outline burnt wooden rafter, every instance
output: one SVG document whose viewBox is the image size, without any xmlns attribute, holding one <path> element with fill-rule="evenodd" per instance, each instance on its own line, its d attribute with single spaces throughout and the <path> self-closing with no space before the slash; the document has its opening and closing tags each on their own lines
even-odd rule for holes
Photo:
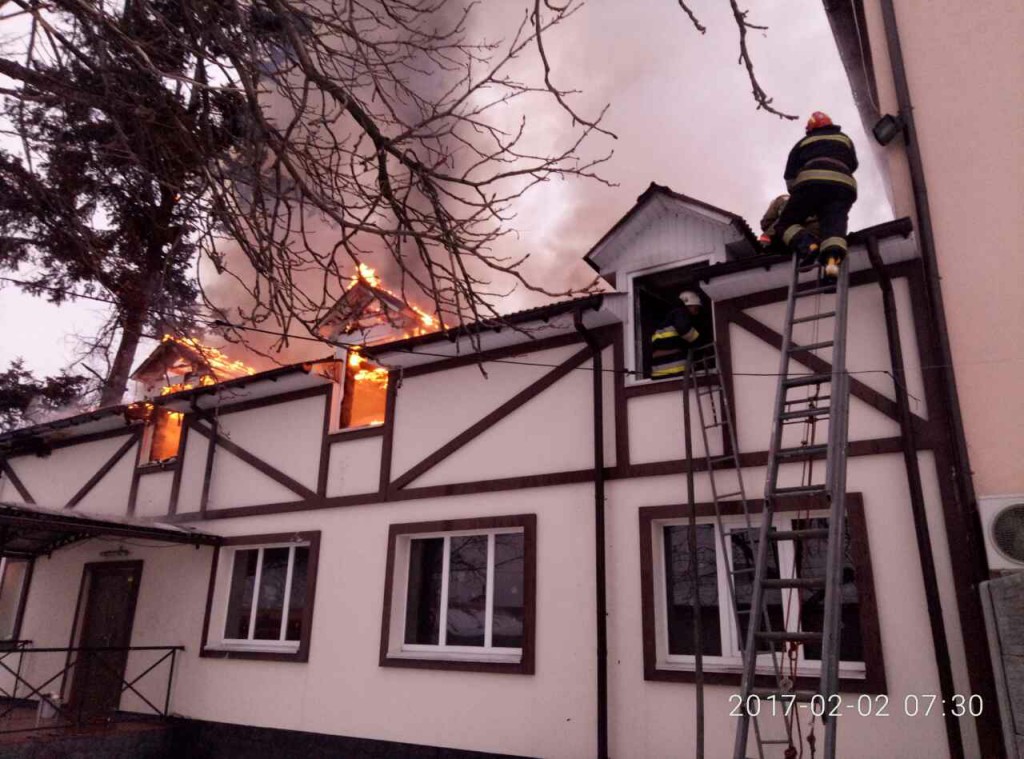
<svg viewBox="0 0 1024 759">
<path fill-rule="evenodd" d="M 297 494 L 307 501 L 316 501 L 320 498 L 315 491 L 309 488 L 217 432 L 208 428 L 197 420 L 192 425 L 192 429 L 210 441 L 210 449 L 220 447 L 275 481 Z M 209 458 L 207 463 L 208 475 L 212 473 L 212 463 Z M 211 478 L 207 476 L 203 482 L 208 483 Z"/>
<path fill-rule="evenodd" d="M 850 394 L 879 411 L 894 421 L 900 420 L 896 402 L 855 378 L 850 377 Z M 777 350 L 782 349 L 782 335 L 758 320 L 743 312 L 736 312 L 731 315 L 730 321 Z M 827 374 L 832 372 L 832 364 L 809 351 L 799 349 L 798 345 L 794 344 L 791 358 L 815 373 Z M 916 433 L 928 437 L 929 422 L 918 415 L 912 415 Z"/>
<path fill-rule="evenodd" d="M 91 478 L 79 489 L 66 504 L 64 508 L 71 509 L 78 505 L 88 494 L 106 475 L 109 471 L 115 467 L 129 450 L 139 442 L 141 435 L 140 431 L 135 430 Z"/>
<path fill-rule="evenodd" d="M 0 471 L 8 478 L 23 500 L 29 504 L 35 504 L 36 502 L 17 474 L 6 459 L 0 459 Z"/>
<path fill-rule="evenodd" d="M 506 417 L 593 357 L 591 348 L 587 347 L 571 356 L 549 372 L 449 441 L 415 465 L 391 483 L 391 489 L 400 490 Z M 606 348 L 610 341 L 607 337 L 601 343 L 601 349 Z"/>
</svg>

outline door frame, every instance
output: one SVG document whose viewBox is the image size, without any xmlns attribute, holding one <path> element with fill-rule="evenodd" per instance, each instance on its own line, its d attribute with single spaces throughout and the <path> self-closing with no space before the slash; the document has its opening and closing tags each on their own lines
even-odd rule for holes
<svg viewBox="0 0 1024 759">
<path fill-rule="evenodd" d="M 101 561 L 84 563 L 68 646 L 69 649 L 74 648 L 78 639 L 86 626 L 88 612 L 87 597 L 92 573 L 97 569 L 108 568 L 131 569 L 133 573 L 133 594 L 129 609 L 129 617 L 127 625 L 127 638 L 130 643 L 133 632 L 144 560 Z M 75 688 L 75 677 L 65 669 L 60 691 L 65 694 L 64 703 L 70 703 L 73 699 Z M 65 662 L 65 668 L 71 663 L 74 653 L 69 650 Z"/>
</svg>

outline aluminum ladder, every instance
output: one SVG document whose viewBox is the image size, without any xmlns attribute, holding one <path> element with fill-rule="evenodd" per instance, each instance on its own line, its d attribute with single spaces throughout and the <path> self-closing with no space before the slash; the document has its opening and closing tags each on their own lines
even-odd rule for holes
<svg viewBox="0 0 1024 759">
<path fill-rule="evenodd" d="M 725 515 L 731 518 L 742 517 L 741 529 L 753 538 L 756 528 L 752 516 L 741 471 L 737 438 L 716 342 L 690 351 L 690 371 L 687 376 L 687 382 L 695 386 L 696 405 L 713 505 L 719 550 L 724 558 L 730 555 L 727 545 L 731 537 L 723 516 L 722 503 L 739 504 L 740 513 Z M 762 731 L 761 716 L 752 716 L 758 749 L 758 759 L 768 759 L 763 751 L 767 745 L 793 746 L 793 722 L 796 716 L 795 711 L 789 714 L 779 714 L 774 721 L 782 720 L 783 737 L 766 737 Z M 738 622 L 741 612 L 736 590 L 737 578 L 753 581 L 754 566 L 735 569 L 730 563 L 728 569 L 727 584 L 733 619 Z M 771 655 L 776 685 L 781 690 L 787 687 L 782 661 L 775 642 L 770 640 L 768 644 Z M 723 454 L 712 454 L 712 435 L 720 434 Z M 761 622 L 764 629 L 771 630 L 768 613 L 763 610 Z M 685 398 L 692 397 L 687 390 Z"/>
<path fill-rule="evenodd" d="M 798 703 L 811 702 L 823 715 L 825 736 L 821 751 L 822 759 L 835 759 L 837 718 L 826 718 L 838 688 L 841 598 L 845 531 L 846 450 L 848 441 L 849 379 L 845 365 L 849 276 L 848 262 L 842 265 L 835 283 L 816 280 L 802 283 L 798 260 L 794 255 L 788 293 L 766 478 L 764 506 L 758 537 L 750 620 L 745 641 L 740 710 L 734 745 L 734 759 L 746 759 L 751 716 L 747 707 L 752 701 L 774 699 L 779 708 L 799 712 Z M 758 687 L 755 680 L 759 645 L 766 642 L 793 645 L 821 643 L 821 671 L 817 690 Z M 765 591 L 773 589 L 798 593 L 802 590 L 825 591 L 822 629 L 769 631 L 757 624 L 765 611 Z M 767 578 L 770 545 L 785 541 L 819 540 L 827 538 L 825 577 Z M 801 498 L 811 509 L 828 511 L 828 528 L 774 531 L 772 523 L 777 504 L 789 498 Z M 824 483 L 783 484 L 779 477 L 784 464 L 804 464 L 804 471 L 810 471 L 810 462 L 824 455 L 826 459 Z M 786 445 L 783 436 L 797 424 L 813 424 L 828 417 L 827 444 Z M 790 372 L 793 354 L 832 350 L 831 371 L 827 373 Z M 807 325 L 816 334 L 827 321 L 833 321 L 832 339 L 796 345 L 793 335 L 795 325 Z M 815 397 L 793 397 L 802 390 L 814 390 Z M 811 312 L 797 316 L 798 307 L 809 303 Z M 827 386 L 828 396 L 820 395 Z"/>
</svg>

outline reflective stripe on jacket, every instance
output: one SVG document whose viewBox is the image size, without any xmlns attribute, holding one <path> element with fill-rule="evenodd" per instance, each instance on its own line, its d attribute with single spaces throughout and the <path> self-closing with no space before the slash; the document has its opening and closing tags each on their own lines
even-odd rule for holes
<svg viewBox="0 0 1024 759">
<path fill-rule="evenodd" d="M 858 185 L 852 175 L 858 167 L 856 152 L 852 140 L 840 131 L 840 127 L 832 125 L 814 130 L 794 146 L 789 155 L 784 176 L 788 188 L 792 189 L 807 182 L 825 182 L 844 185 L 856 191 Z"/>
<path fill-rule="evenodd" d="M 681 309 L 676 309 L 668 317 L 665 324 L 655 331 L 651 338 L 652 358 L 651 378 L 657 379 L 679 375 L 686 372 L 688 368 L 687 356 L 690 348 L 700 337 L 700 333 L 693 325 L 689 315 Z"/>
</svg>

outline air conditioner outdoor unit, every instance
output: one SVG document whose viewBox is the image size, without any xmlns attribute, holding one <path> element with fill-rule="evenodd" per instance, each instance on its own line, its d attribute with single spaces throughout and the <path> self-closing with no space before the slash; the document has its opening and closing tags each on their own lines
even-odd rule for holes
<svg viewBox="0 0 1024 759">
<path fill-rule="evenodd" d="M 979 498 L 978 503 L 980 517 L 985 538 L 986 550 L 989 568 L 992 572 L 1024 571 L 1024 495 L 1007 495 Z"/>
</svg>

